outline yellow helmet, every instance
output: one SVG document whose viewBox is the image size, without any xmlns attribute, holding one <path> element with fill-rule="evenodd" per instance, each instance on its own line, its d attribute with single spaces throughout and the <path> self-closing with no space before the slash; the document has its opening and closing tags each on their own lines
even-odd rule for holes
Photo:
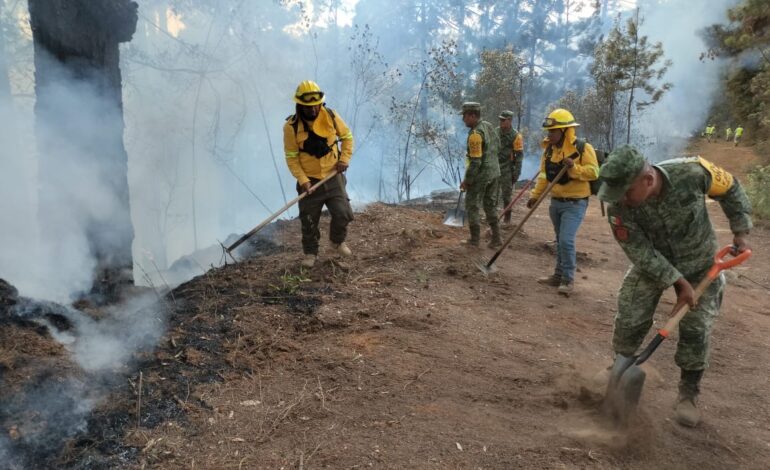
<svg viewBox="0 0 770 470">
<path fill-rule="evenodd" d="M 548 130 L 572 127 L 576 127 L 580 125 L 575 120 L 573 115 L 565 109 L 560 108 L 553 111 L 549 114 L 543 122 L 542 127 Z"/>
<path fill-rule="evenodd" d="M 298 85 L 292 100 L 301 105 L 312 106 L 322 104 L 324 101 L 324 93 L 316 82 L 309 80 L 305 80 Z"/>
</svg>

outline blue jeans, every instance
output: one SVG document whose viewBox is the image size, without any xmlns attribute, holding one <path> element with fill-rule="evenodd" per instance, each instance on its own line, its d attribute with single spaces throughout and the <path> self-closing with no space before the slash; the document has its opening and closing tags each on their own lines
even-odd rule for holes
<svg viewBox="0 0 770 470">
<path fill-rule="evenodd" d="M 557 244 L 557 260 L 555 274 L 561 277 L 562 282 L 573 282 L 576 268 L 576 252 L 575 241 L 577 232 L 584 218 L 589 199 L 559 200 L 552 198 L 549 209 L 549 213 L 555 232 Z"/>
</svg>

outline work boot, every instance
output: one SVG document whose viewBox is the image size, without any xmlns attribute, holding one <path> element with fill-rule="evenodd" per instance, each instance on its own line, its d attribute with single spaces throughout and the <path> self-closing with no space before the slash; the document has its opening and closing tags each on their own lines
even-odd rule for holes
<svg viewBox="0 0 770 470">
<path fill-rule="evenodd" d="M 551 274 L 553 275 L 538 278 L 537 281 L 538 283 L 547 285 L 557 287 L 561 285 L 561 275 L 555 274 Z"/>
<path fill-rule="evenodd" d="M 352 255 L 352 252 L 345 242 L 343 242 L 338 244 L 334 243 L 332 245 L 333 247 L 340 255 L 344 257 L 348 257 Z"/>
<path fill-rule="evenodd" d="M 303 260 L 301 261 L 301 265 L 306 268 L 312 268 L 314 265 L 317 259 L 317 255 L 313 254 L 305 254 Z"/>
<path fill-rule="evenodd" d="M 573 281 L 562 280 L 558 288 L 558 293 L 565 296 L 569 297 L 571 293 L 572 293 L 574 289 L 574 285 Z"/>
<path fill-rule="evenodd" d="M 697 407 L 697 398 L 699 394 L 699 384 L 704 371 L 702 370 L 693 371 L 681 370 L 681 376 L 679 384 L 679 394 L 675 408 L 675 419 L 680 425 L 688 427 L 696 427 L 700 421 L 701 415 Z"/>
<path fill-rule="evenodd" d="M 511 211 L 509 211 L 505 213 L 503 219 L 503 225 L 507 226 L 511 225 Z"/>
<path fill-rule="evenodd" d="M 464 241 L 463 244 L 470 247 L 479 247 L 480 243 L 480 225 L 469 225 L 470 233 L 470 238 Z"/>
<path fill-rule="evenodd" d="M 502 243 L 499 224 L 496 222 L 491 225 L 491 229 L 492 235 L 491 240 L 487 246 L 492 249 L 496 249 L 502 246 Z"/>
</svg>

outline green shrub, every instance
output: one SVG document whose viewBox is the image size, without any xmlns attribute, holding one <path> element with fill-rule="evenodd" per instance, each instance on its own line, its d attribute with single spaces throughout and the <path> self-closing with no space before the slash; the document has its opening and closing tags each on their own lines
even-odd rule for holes
<svg viewBox="0 0 770 470">
<path fill-rule="evenodd" d="M 747 176 L 747 193 L 753 207 L 753 214 L 755 218 L 761 219 L 770 220 L 770 166 L 759 166 L 749 172 Z"/>
</svg>

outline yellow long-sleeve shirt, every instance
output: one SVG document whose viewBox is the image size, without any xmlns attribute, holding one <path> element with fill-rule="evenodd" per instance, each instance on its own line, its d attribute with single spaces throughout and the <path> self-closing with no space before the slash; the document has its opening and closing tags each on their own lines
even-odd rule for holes
<svg viewBox="0 0 770 470">
<path fill-rule="evenodd" d="M 303 145 L 310 135 L 301 118 L 296 124 L 296 134 L 294 129 L 296 116 L 289 117 L 283 126 L 284 139 L 284 150 L 288 168 L 301 186 L 312 178 L 320 180 L 327 176 L 334 168 L 338 161 L 348 164 L 352 156 L 354 143 L 351 131 L 337 112 L 333 112 L 333 119 L 326 107 L 321 107 L 318 115 L 311 125 L 312 131 L 320 137 L 326 138 L 328 144 L 332 149 L 329 153 L 319 159 L 303 150 Z M 337 156 L 336 143 L 337 137 L 341 142 L 341 151 Z"/>
<path fill-rule="evenodd" d="M 566 171 L 570 179 L 567 184 L 555 184 L 551 192 L 553 197 L 578 199 L 591 196 L 590 182 L 599 178 L 599 167 L 594 148 L 586 142 L 581 157 L 574 157 L 574 166 Z M 540 172 L 536 180 L 535 186 L 531 193 L 531 198 L 539 198 L 549 183 L 546 177 L 546 162 L 548 147 L 552 147 L 550 158 L 553 163 L 560 163 L 564 158 L 576 155 L 578 151 L 575 145 L 576 137 L 574 128 L 568 128 L 564 137 L 564 142 L 561 147 L 553 147 L 547 137 L 541 144 L 544 150 L 540 164 Z"/>
</svg>

